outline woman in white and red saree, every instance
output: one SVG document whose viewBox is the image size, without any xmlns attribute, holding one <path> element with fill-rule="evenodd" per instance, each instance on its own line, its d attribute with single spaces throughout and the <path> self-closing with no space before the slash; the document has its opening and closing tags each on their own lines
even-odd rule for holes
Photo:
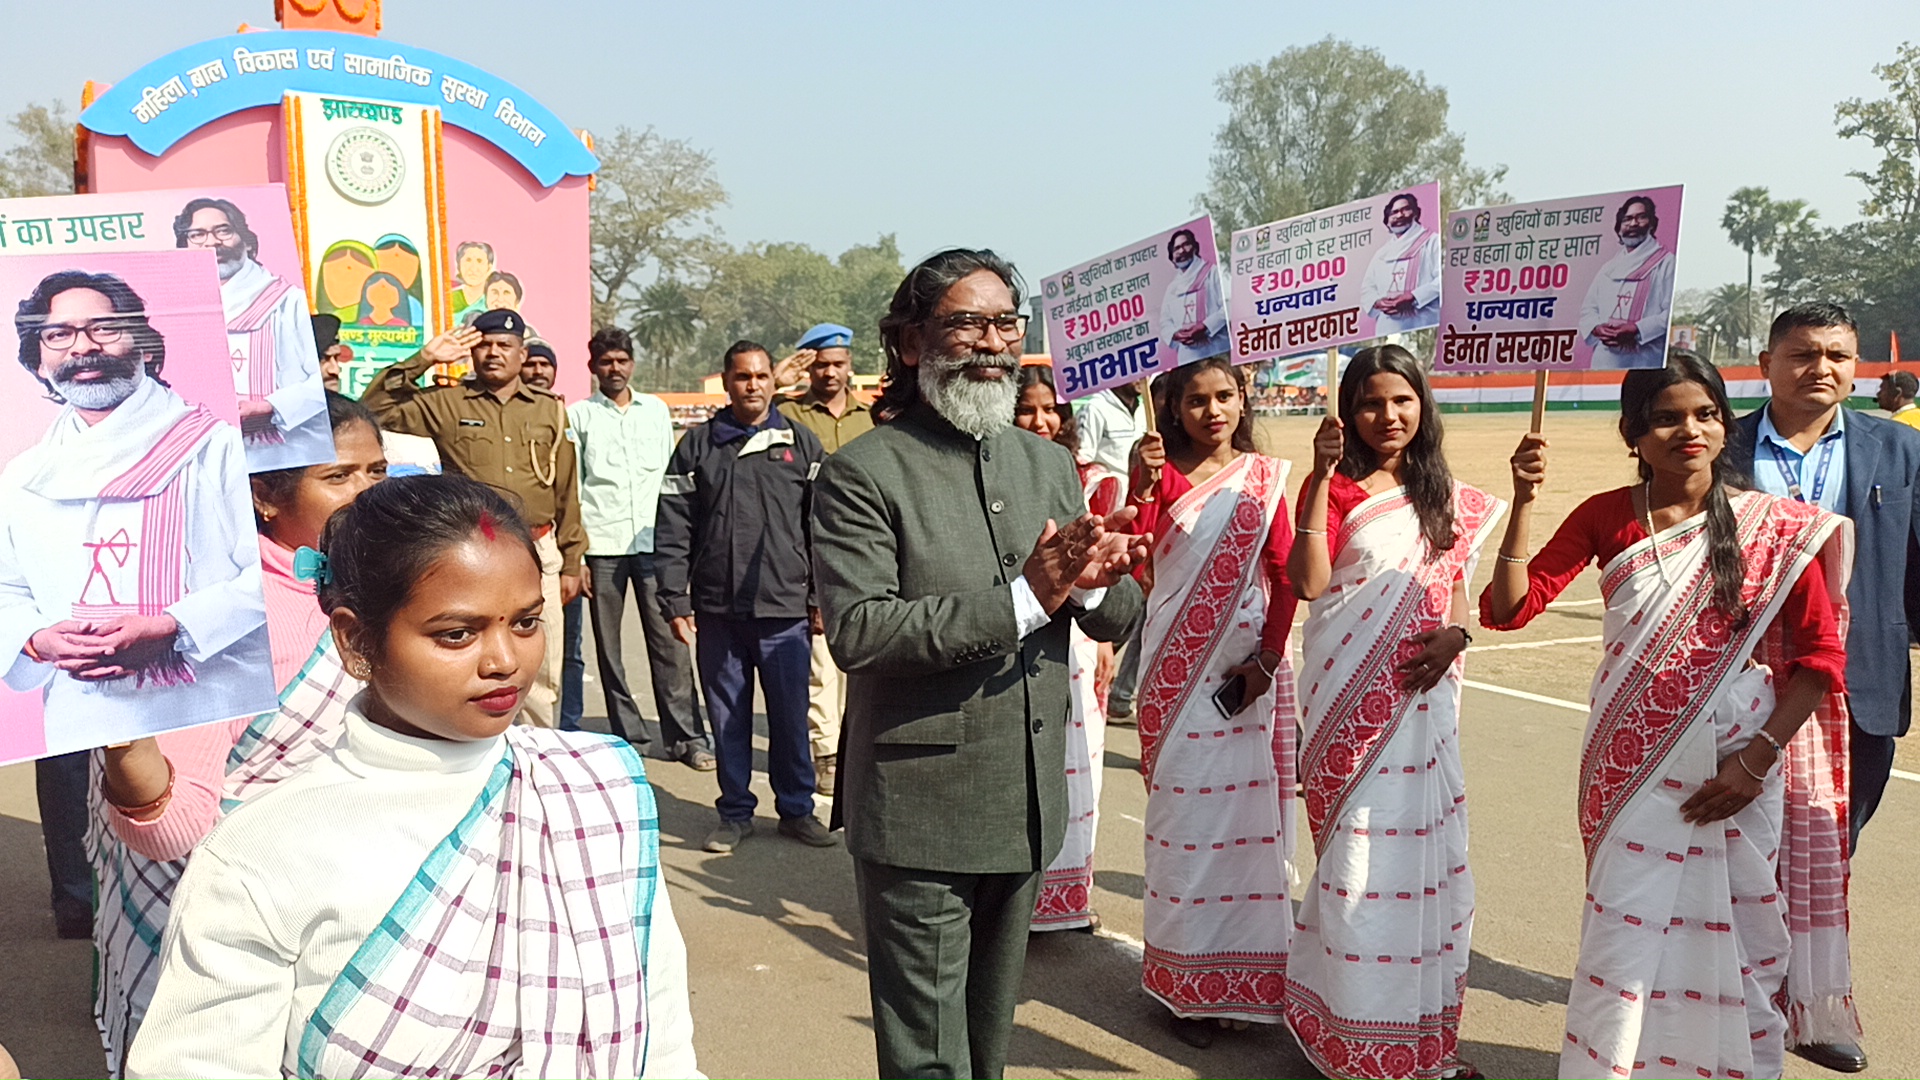
<svg viewBox="0 0 1920 1080">
<path fill-rule="evenodd" d="M 1045 870 L 1031 925 L 1032 932 L 1072 929 L 1090 932 L 1100 925 L 1091 903 L 1094 846 L 1097 836 L 1105 736 L 1105 694 L 1114 666 L 1112 645 L 1093 641 L 1075 626 L 1071 630 L 1070 673 L 1070 723 L 1066 733 L 1065 767 L 1068 784 L 1068 811 L 1062 851 Z M 1021 367 L 1014 424 L 1063 446 L 1070 452 L 1078 451 L 1078 430 L 1071 410 L 1056 397 L 1050 365 L 1032 364 Z M 1123 480 L 1094 462 L 1077 466 L 1090 512 L 1105 517 L 1120 508 Z"/>
<path fill-rule="evenodd" d="M 1359 351 L 1341 378 L 1338 419 L 1326 418 L 1315 440 L 1315 467 L 1299 498 L 1303 519 L 1288 566 L 1296 594 L 1312 604 L 1302 631 L 1302 778 L 1317 861 L 1297 918 L 1286 984 L 1286 1018 L 1312 1064 L 1328 1077 L 1436 1078 L 1473 1073 L 1456 1056 L 1457 1033 L 1471 944 L 1475 892 L 1468 864 L 1466 793 L 1458 740 L 1467 581 L 1506 507 L 1503 501 L 1453 480 L 1442 453 L 1440 421 L 1421 365 L 1405 348 L 1389 345 Z"/>
<path fill-rule="evenodd" d="M 368 685 L 350 701 L 340 737 L 323 754 L 227 815 L 195 853 L 178 886 L 152 1003 L 126 1062 L 130 1076 L 604 1077 L 697 1076 L 682 941 L 659 877 L 657 811 L 639 756 L 622 739 L 513 726 L 545 654 L 539 563 L 529 529 L 498 493 L 460 476 L 398 478 L 373 487 L 328 522 L 317 581 L 344 667 Z"/>
<path fill-rule="evenodd" d="M 1730 488 L 1722 459 L 1730 423 L 1724 385 L 1714 368 L 1689 355 L 1675 355 L 1665 368 L 1631 371 L 1623 382 L 1621 430 L 1639 461 L 1641 483 L 1587 499 L 1528 563 L 1529 506 L 1546 473 L 1544 439 L 1529 434 L 1513 458 L 1516 509 L 1481 609 L 1487 627 L 1522 627 L 1593 560 L 1602 565 L 1604 659 L 1595 677 L 1579 782 L 1578 818 L 1587 861 L 1587 892 L 1560 1067 L 1562 1077 L 1780 1077 L 1788 1022 L 1785 985 L 1802 903 L 1776 881 L 1776 864 L 1840 859 L 1808 848 L 1813 806 L 1784 796 L 1794 785 L 1796 735 L 1809 716 L 1819 716 L 1804 738 L 1824 738 L 1830 724 L 1844 725 L 1844 598 L 1852 538 L 1850 522 L 1808 504 Z M 1813 875 L 1839 891 L 1818 901 L 1844 904 L 1844 867 L 1823 867 Z"/>
<path fill-rule="evenodd" d="M 1143 438 L 1140 457 L 1152 484 L 1136 483 L 1137 529 L 1155 536 L 1145 620 L 1138 721 L 1143 775 L 1147 784 L 1143 986 L 1172 1010 L 1174 1033 L 1195 1046 L 1211 1044 L 1214 1019 L 1224 1026 L 1279 1022 L 1292 919 L 1288 893 L 1293 831 L 1294 741 L 1298 715 L 1286 641 L 1296 603 L 1284 570 L 1293 531 L 1284 507 L 1288 463 L 1256 452 L 1240 371 L 1219 357 L 1170 372 L 1159 430 Z"/>
</svg>

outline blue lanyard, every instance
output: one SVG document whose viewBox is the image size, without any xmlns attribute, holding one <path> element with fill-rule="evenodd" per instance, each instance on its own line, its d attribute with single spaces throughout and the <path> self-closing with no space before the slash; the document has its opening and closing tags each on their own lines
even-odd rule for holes
<svg viewBox="0 0 1920 1080">
<path fill-rule="evenodd" d="M 1789 496 L 1797 501 L 1819 504 L 1823 494 L 1835 447 L 1841 442 L 1839 438 L 1823 439 L 1824 444 L 1816 471 L 1810 500 L 1804 497 L 1798 479 L 1776 443 L 1769 440 L 1768 448 L 1787 486 Z"/>
</svg>

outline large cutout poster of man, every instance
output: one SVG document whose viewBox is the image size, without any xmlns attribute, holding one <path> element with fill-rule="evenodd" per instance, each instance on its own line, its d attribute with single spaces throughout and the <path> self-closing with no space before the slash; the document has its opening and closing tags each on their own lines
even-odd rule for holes
<svg viewBox="0 0 1920 1080">
<path fill-rule="evenodd" d="M 226 198 L 201 197 L 190 200 L 172 222 L 177 247 L 207 249 L 215 254 L 243 436 L 253 472 L 333 461 L 334 449 L 305 298 L 300 286 L 270 271 L 260 261 L 260 242 L 240 207 Z"/>
<path fill-rule="evenodd" d="M 8 695 L 0 695 L 0 761 L 77 750 L 276 707 L 244 450 L 230 374 L 212 255 L 187 251 L 0 259 L 0 302 L 13 301 L 19 368 L 0 382 L 20 421 L 0 439 L 0 663 Z"/>
<path fill-rule="evenodd" d="M 1404 191 L 1391 196 L 1384 205 L 1381 219 L 1391 237 L 1377 247 L 1361 283 L 1360 304 L 1365 312 L 1375 317 L 1375 333 L 1380 336 L 1436 326 L 1439 319 L 1441 243 L 1433 231 L 1424 224 L 1425 213 L 1415 191 Z"/>
<path fill-rule="evenodd" d="M 1623 201 L 1614 214 L 1614 232 L 1620 250 L 1602 266 L 1589 287 L 1581 309 L 1579 331 L 1593 348 L 1592 369 L 1657 367 L 1664 363 L 1674 284 L 1674 251 L 1657 237 L 1660 222 L 1654 200 L 1649 195 L 1636 194 Z"/>
</svg>

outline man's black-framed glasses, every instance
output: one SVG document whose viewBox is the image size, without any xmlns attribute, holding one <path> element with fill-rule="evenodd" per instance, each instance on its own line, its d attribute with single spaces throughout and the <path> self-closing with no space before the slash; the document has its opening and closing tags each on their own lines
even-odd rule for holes
<svg viewBox="0 0 1920 1080">
<path fill-rule="evenodd" d="M 1014 341 L 1024 338 L 1029 317 L 1023 314 L 986 315 L 981 313 L 964 312 L 948 315 L 936 321 L 944 332 L 961 341 L 978 341 L 985 336 L 986 329 L 990 326 L 997 330 L 1003 340 Z"/>
<path fill-rule="evenodd" d="M 230 242 L 238 235 L 237 231 L 230 225 L 223 224 L 207 229 L 198 228 L 188 229 L 185 234 L 185 238 L 190 244 L 199 245 L 206 243 L 210 238 L 221 243 Z"/>
<path fill-rule="evenodd" d="M 82 334 L 95 345 L 102 346 L 118 343 L 132 328 L 132 323 L 124 319 L 92 321 L 78 326 L 59 324 L 43 326 L 37 331 L 39 340 L 42 346 L 53 349 L 63 349 L 71 347 Z"/>
</svg>

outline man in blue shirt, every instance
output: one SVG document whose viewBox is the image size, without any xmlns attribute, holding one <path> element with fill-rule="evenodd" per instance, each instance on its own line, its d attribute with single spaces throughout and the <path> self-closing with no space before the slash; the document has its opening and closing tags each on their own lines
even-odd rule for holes
<svg viewBox="0 0 1920 1080">
<path fill-rule="evenodd" d="M 1910 628 L 1920 609 L 1908 587 L 1909 566 L 1920 569 L 1920 516 L 1916 515 L 1915 488 L 1920 476 L 1920 431 L 1843 407 L 1853 392 L 1858 353 L 1858 327 L 1843 307 L 1828 303 L 1805 303 L 1788 308 L 1775 319 L 1759 362 L 1772 392 L 1767 407 L 1740 420 L 1741 439 L 1730 449 L 1732 464 L 1749 471 L 1760 491 L 1821 505 L 1854 521 L 1856 539 L 1853 572 L 1847 593 L 1851 619 L 1846 643 L 1851 779 L 1847 793 L 1853 848 L 1880 800 L 1891 773 L 1895 738 L 1906 733 L 1910 718 Z M 1836 1071 L 1859 1072 L 1867 1060 L 1857 1043 L 1838 1041 L 1795 1046 L 1796 1053 Z"/>
</svg>

